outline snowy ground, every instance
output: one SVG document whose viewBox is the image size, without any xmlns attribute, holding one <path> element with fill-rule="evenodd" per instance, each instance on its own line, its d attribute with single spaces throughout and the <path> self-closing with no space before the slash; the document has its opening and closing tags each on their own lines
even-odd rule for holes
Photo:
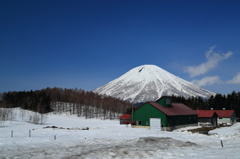
<svg viewBox="0 0 240 159">
<path fill-rule="evenodd" d="M 240 124 L 238 123 L 230 127 L 221 128 L 211 131 L 209 136 L 205 135 L 181 131 L 168 132 L 164 131 L 155 131 L 147 129 L 127 127 L 123 125 L 119 125 L 119 121 L 115 121 L 94 119 L 85 119 L 74 116 L 66 115 L 49 115 L 46 124 L 42 125 L 36 125 L 25 122 L 22 122 L 21 118 L 16 117 L 15 121 L 8 121 L 4 122 L 4 127 L 0 127 L 0 158 L 19 158 L 23 159 L 32 158 L 59 158 L 70 159 L 91 158 L 95 159 L 100 158 L 161 158 L 167 159 L 178 158 L 191 158 L 226 159 L 240 159 Z M 59 128 L 43 128 L 48 126 L 55 126 Z M 31 130 L 31 137 L 29 137 L 29 130 Z M 224 148 L 221 145 L 221 139 L 222 140 Z M 81 130 L 87 128 L 88 126 L 89 130 Z M 13 131 L 13 136 L 11 136 Z"/>
</svg>

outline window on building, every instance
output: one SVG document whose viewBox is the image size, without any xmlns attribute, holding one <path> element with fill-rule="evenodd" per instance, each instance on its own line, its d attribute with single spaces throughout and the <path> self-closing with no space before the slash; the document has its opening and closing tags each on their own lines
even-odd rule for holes
<svg viewBox="0 0 240 159">
<path fill-rule="evenodd" d="M 166 105 L 170 105 L 171 103 L 169 98 L 167 98 L 166 101 Z"/>
</svg>

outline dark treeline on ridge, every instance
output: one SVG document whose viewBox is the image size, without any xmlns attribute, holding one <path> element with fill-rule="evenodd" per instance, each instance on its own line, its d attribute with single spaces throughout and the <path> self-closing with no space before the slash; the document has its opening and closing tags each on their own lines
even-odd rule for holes
<svg viewBox="0 0 240 159">
<path fill-rule="evenodd" d="M 200 110 L 210 110 L 211 108 L 215 110 L 220 110 L 224 109 L 229 110 L 234 110 L 237 116 L 240 117 L 240 92 L 236 93 L 234 90 L 231 94 L 226 95 L 216 94 L 215 96 L 211 96 L 209 99 L 205 100 L 199 97 L 193 97 L 186 99 L 184 97 L 180 97 L 172 96 L 174 102 L 178 102 L 183 103 L 188 106 L 195 110 L 199 109 Z"/>
<path fill-rule="evenodd" d="M 2 98 L 0 105 L 1 107 L 8 108 L 20 107 L 23 109 L 30 110 L 36 112 L 42 113 L 46 113 L 51 111 L 51 101 L 50 96 L 48 96 L 46 91 L 42 90 L 37 90 L 39 91 L 29 91 L 9 92 L 1 94 Z"/>
<path fill-rule="evenodd" d="M 68 112 L 71 114 L 76 114 L 80 117 L 81 116 L 87 118 L 97 118 L 110 119 L 117 118 L 119 114 L 125 113 L 128 108 L 132 107 L 131 103 L 117 99 L 107 96 L 102 96 L 90 91 L 85 91 L 81 89 L 73 89 L 51 88 L 41 89 L 43 90 L 31 91 L 21 91 L 15 92 L 17 91 L 3 93 L 1 94 L 0 103 L 0 107 L 10 108 L 19 107 L 23 109 L 29 110 L 41 113 L 47 113 L 52 111 L 61 113 L 62 112 Z"/>
</svg>

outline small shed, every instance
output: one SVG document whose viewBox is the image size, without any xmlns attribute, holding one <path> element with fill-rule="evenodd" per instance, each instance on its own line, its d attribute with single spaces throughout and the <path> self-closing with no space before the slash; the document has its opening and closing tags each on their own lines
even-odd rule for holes
<svg viewBox="0 0 240 159">
<path fill-rule="evenodd" d="M 133 113 L 133 117 L 136 124 L 136 125 L 145 126 L 150 126 L 150 118 L 160 118 L 161 120 L 162 127 L 168 130 L 170 130 L 181 127 L 193 125 L 197 125 L 197 112 L 196 112 L 182 103 L 172 103 L 171 101 L 171 97 L 165 96 L 155 101 L 157 102 L 147 102 L 145 103 L 141 106 Z"/>
<path fill-rule="evenodd" d="M 212 125 L 210 126 L 216 127 L 218 125 L 217 122 L 218 115 L 217 114 L 214 110 L 196 110 L 196 111 L 198 114 L 198 122 L 201 123 L 209 123 Z"/>
<path fill-rule="evenodd" d="M 216 114 L 217 112 L 218 118 L 218 123 L 221 124 L 234 125 L 232 124 L 236 123 L 236 115 L 234 111 L 235 110 L 215 110 Z"/>
<path fill-rule="evenodd" d="M 131 115 L 127 114 L 123 114 L 123 115 L 119 117 L 120 121 L 120 124 L 129 124 L 131 121 Z"/>
</svg>

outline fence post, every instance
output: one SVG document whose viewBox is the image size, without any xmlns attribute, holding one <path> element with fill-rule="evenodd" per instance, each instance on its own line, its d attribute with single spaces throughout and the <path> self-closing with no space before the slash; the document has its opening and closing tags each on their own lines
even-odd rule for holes
<svg viewBox="0 0 240 159">
<path fill-rule="evenodd" d="M 56 140 L 56 135 L 54 135 L 54 140 Z"/>
<path fill-rule="evenodd" d="M 11 138 L 13 138 L 13 129 L 11 132 Z"/>
<path fill-rule="evenodd" d="M 31 130 L 29 130 L 29 139 L 31 136 Z"/>
<path fill-rule="evenodd" d="M 223 143 L 221 139 L 221 145 L 223 148 Z"/>
</svg>

